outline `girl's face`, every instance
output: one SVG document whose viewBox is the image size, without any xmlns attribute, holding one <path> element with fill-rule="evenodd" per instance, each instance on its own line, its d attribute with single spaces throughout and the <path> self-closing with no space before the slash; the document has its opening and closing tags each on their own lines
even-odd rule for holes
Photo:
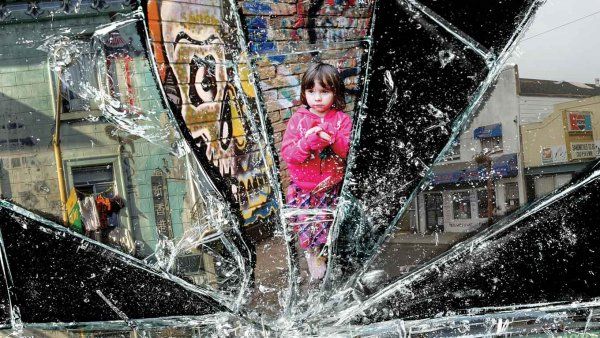
<svg viewBox="0 0 600 338">
<path fill-rule="evenodd" d="M 307 89 L 305 91 L 305 97 L 309 107 L 312 112 L 320 115 L 326 113 L 330 109 L 333 104 L 334 100 L 334 93 L 331 89 L 324 87 L 316 80 L 313 88 Z"/>
</svg>

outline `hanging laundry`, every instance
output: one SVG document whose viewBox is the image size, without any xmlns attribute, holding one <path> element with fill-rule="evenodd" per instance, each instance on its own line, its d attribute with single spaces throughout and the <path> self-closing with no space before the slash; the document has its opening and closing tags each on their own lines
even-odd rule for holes
<svg viewBox="0 0 600 338">
<path fill-rule="evenodd" d="M 118 227 L 111 230 L 108 235 L 108 244 L 121 250 L 122 251 L 131 255 L 134 255 L 136 251 L 135 242 L 131 230 L 127 227 Z"/>
<path fill-rule="evenodd" d="M 117 195 L 112 198 L 110 198 L 111 207 L 111 211 L 114 213 L 118 213 L 124 206 L 124 202 L 123 198 L 118 195 Z"/>
<path fill-rule="evenodd" d="M 100 221 L 98 216 L 98 212 L 95 199 L 93 196 L 86 196 L 80 203 L 80 210 L 82 218 L 86 231 L 95 231 L 100 229 Z"/>
<path fill-rule="evenodd" d="M 120 225 L 119 221 L 119 217 L 118 213 L 114 213 L 114 212 L 108 215 L 107 223 L 108 227 L 117 227 Z"/>
<path fill-rule="evenodd" d="M 82 217 L 79 203 L 75 189 L 71 188 L 66 204 L 66 208 L 68 217 L 68 224 L 71 228 L 77 232 L 82 233 L 84 232 Z"/>
<path fill-rule="evenodd" d="M 114 197 L 109 199 L 110 201 L 110 212 L 111 212 L 108 217 L 108 226 L 110 227 L 114 227 L 119 226 L 119 214 L 120 210 L 124 207 L 124 200 L 118 195 Z"/>
<path fill-rule="evenodd" d="M 109 217 L 112 212 L 110 199 L 105 197 L 101 195 L 98 195 L 95 200 L 100 225 L 100 229 L 106 229 L 109 225 Z"/>
</svg>

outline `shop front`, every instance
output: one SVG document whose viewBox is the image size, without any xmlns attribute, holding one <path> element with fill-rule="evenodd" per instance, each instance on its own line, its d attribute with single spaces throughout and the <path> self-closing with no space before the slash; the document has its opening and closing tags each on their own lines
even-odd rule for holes
<svg viewBox="0 0 600 338">
<path fill-rule="evenodd" d="M 441 167 L 435 167 L 431 178 L 432 186 L 431 190 L 421 193 L 415 203 L 418 215 L 414 230 L 421 233 L 448 232 L 462 233 L 475 231 L 489 221 L 491 217 L 508 214 L 519 207 L 517 153 L 511 153 L 498 156 L 492 159 L 492 173 L 488 176 L 487 169 L 472 162 L 464 162 L 454 166 L 452 170 Z M 491 195 L 489 199 L 487 184 L 489 179 L 493 181 Z M 494 207 L 491 216 L 488 211 L 488 203 L 493 203 Z"/>
</svg>

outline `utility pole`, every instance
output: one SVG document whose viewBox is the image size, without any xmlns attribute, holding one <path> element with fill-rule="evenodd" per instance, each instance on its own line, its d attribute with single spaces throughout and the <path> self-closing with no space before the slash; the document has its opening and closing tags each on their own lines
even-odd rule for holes
<svg viewBox="0 0 600 338">
<path fill-rule="evenodd" d="M 488 225 L 492 225 L 494 220 L 493 219 L 493 214 L 495 205 L 492 197 L 494 193 L 494 185 L 492 171 L 492 163 L 493 161 L 490 155 L 503 151 L 500 149 L 490 151 L 483 151 L 479 154 L 474 157 L 474 161 L 479 165 L 485 165 L 487 174 L 486 184 L 487 192 L 487 209 Z"/>
<path fill-rule="evenodd" d="M 61 81 L 60 77 L 62 73 L 59 69 L 57 79 L 56 107 L 55 114 L 55 124 L 54 133 L 52 138 L 52 142 L 57 172 L 58 185 L 61 204 L 61 212 L 64 225 L 68 227 L 68 212 L 66 208 L 67 197 L 65 180 L 64 177 L 64 172 L 61 147 L 60 142 L 60 134 L 61 120 L 62 106 L 61 85 Z"/>
</svg>

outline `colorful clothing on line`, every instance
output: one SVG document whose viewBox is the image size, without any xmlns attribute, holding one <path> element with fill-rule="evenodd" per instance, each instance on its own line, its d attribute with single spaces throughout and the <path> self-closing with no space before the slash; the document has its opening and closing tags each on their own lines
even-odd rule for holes
<svg viewBox="0 0 600 338">
<path fill-rule="evenodd" d="M 95 198 L 92 196 L 87 196 L 83 200 L 79 202 L 81 215 L 86 232 L 87 231 L 95 231 L 101 228 L 100 220 L 98 214 Z"/>
<path fill-rule="evenodd" d="M 109 224 L 109 219 L 110 215 L 112 212 L 111 207 L 111 203 L 110 199 L 105 197 L 99 194 L 96 198 L 96 206 L 98 211 L 98 215 L 100 223 L 100 228 L 103 229 L 107 228 Z"/>
</svg>

